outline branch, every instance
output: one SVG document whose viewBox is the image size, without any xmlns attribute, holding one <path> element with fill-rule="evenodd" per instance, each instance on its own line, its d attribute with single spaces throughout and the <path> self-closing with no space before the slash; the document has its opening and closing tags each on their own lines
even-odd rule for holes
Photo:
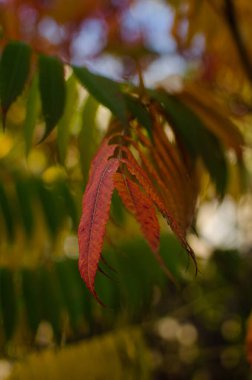
<svg viewBox="0 0 252 380">
<path fill-rule="evenodd" d="M 235 42 L 240 58 L 242 64 L 245 72 L 250 82 L 252 83 L 252 63 L 250 59 L 248 51 L 241 36 L 239 28 L 237 19 L 234 5 L 233 0 L 225 0 L 225 7 L 224 9 L 226 20 L 232 36 Z"/>
</svg>

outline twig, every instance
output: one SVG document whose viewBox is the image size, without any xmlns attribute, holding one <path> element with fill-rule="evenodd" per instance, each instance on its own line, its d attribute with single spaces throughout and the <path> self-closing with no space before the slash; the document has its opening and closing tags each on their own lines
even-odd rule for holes
<svg viewBox="0 0 252 380">
<path fill-rule="evenodd" d="M 232 36 L 235 42 L 240 58 L 241 62 L 249 80 L 252 84 L 252 63 L 250 59 L 248 51 L 241 36 L 239 28 L 235 9 L 234 5 L 233 0 L 225 0 L 225 4 L 224 11 L 226 20 Z"/>
</svg>

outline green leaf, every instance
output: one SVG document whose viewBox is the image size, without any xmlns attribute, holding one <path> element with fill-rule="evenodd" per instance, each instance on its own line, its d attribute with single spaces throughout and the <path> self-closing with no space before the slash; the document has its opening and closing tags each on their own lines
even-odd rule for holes
<svg viewBox="0 0 252 380">
<path fill-rule="evenodd" d="M 65 90 L 64 69 L 63 65 L 59 59 L 55 57 L 40 55 L 39 60 L 39 86 L 42 105 L 42 110 L 46 125 L 46 130 L 42 140 L 46 138 L 59 121 L 64 112 L 65 102 Z"/>
<path fill-rule="evenodd" d="M 39 108 L 39 101 L 38 82 L 38 78 L 36 75 L 33 79 L 29 92 L 27 100 L 26 109 L 26 117 L 24 123 L 24 133 L 25 145 L 26 155 L 28 155 L 30 151 L 32 144 L 32 140 L 34 131 L 36 126 L 37 116 Z"/>
<path fill-rule="evenodd" d="M 16 325 L 17 319 L 17 300 L 14 283 L 13 274 L 9 269 L 5 268 L 0 268 L 0 301 L 2 313 L 4 333 L 8 341 L 12 337 Z"/>
<path fill-rule="evenodd" d="M 38 280 L 37 271 L 25 268 L 23 268 L 21 273 L 22 283 L 22 288 L 23 302 L 24 300 L 26 314 L 30 329 L 35 334 L 39 325 L 42 320 L 41 307 L 41 302 L 39 290 L 39 285 Z"/>
<path fill-rule="evenodd" d="M 91 73 L 90 71 L 83 67 L 78 67 L 74 66 L 73 69 L 75 74 L 81 83 L 87 90 L 95 99 L 106 107 L 125 125 L 127 125 L 127 109 L 126 104 L 118 83 L 110 79 L 103 76 Z"/>
<path fill-rule="evenodd" d="M 98 144 L 100 134 L 97 127 L 96 122 L 96 115 L 98 110 L 99 104 L 92 96 L 89 96 L 86 101 L 83 108 L 82 115 L 82 122 L 81 129 L 79 137 L 79 146 L 81 158 L 80 157 L 80 162 L 84 181 L 84 185 L 86 185 L 88 180 L 88 175 L 91 161 L 96 151 Z"/>
<path fill-rule="evenodd" d="M 58 281 L 58 278 L 53 268 L 50 270 L 42 266 L 37 269 L 37 273 L 39 285 L 39 298 L 41 302 L 42 310 L 42 315 L 43 319 L 47 320 L 52 326 L 58 342 L 60 341 L 62 330 L 61 316 L 63 309 L 64 304 Z"/>
<path fill-rule="evenodd" d="M 46 187 L 42 181 L 38 180 L 36 182 L 36 188 L 38 197 L 41 203 L 47 228 L 51 235 L 53 239 L 59 230 L 63 220 L 63 214 L 64 210 L 61 206 L 62 204 L 61 199 L 57 199 L 57 194 L 55 194 L 54 189 Z"/>
<path fill-rule="evenodd" d="M 91 330 L 95 321 L 93 313 L 91 299 L 90 294 L 81 277 L 79 273 L 78 264 L 78 260 L 74 259 L 68 259 L 67 262 L 68 267 L 75 279 L 75 281 L 78 287 L 78 293 L 79 291 L 81 296 L 79 301 L 84 311 L 84 317 Z"/>
<path fill-rule="evenodd" d="M 69 133 L 73 116 L 76 115 L 78 96 L 77 84 L 74 75 L 71 75 L 68 79 L 66 83 L 66 102 L 63 115 L 58 124 L 57 131 L 57 143 L 59 154 L 59 156 L 61 163 L 64 163 L 69 139 Z"/>
<path fill-rule="evenodd" d="M 74 230 L 77 231 L 79 222 L 79 218 L 80 216 L 77 211 L 77 207 L 75 201 L 75 199 L 71 192 L 67 183 L 63 182 L 59 182 L 55 188 L 55 192 L 58 192 L 62 196 L 63 200 L 62 205 L 72 220 Z"/>
<path fill-rule="evenodd" d="M 4 49 L 2 55 L 0 65 L 0 90 L 1 104 L 3 119 L 3 125 L 5 128 L 6 116 L 8 110 L 11 105 L 22 92 L 24 88 L 29 73 L 31 54 L 31 48 L 27 45 L 21 42 L 13 41 L 8 44 Z"/>
<path fill-rule="evenodd" d="M 7 196 L 6 191 L 3 185 L 0 182 L 0 211 L 6 227 L 6 231 L 9 242 L 13 242 L 15 234 L 14 226 L 13 215 L 10 202 Z"/>
<path fill-rule="evenodd" d="M 217 191 L 221 197 L 224 195 L 227 184 L 228 176 L 228 170 L 224 152 L 221 144 L 214 134 L 207 129 L 199 117 L 194 112 L 181 102 L 174 96 L 172 96 L 162 91 L 155 91 L 151 90 L 150 94 L 161 106 L 164 110 L 167 118 L 175 132 L 178 135 L 188 151 L 195 157 L 200 156 L 202 159 L 212 179 L 216 186 Z"/>
<path fill-rule="evenodd" d="M 152 120 L 150 115 L 146 108 L 138 99 L 133 97 L 128 94 L 125 94 L 124 96 L 128 109 L 132 115 L 132 116 L 136 118 L 141 125 L 145 128 L 151 140 L 152 138 Z"/>
<path fill-rule="evenodd" d="M 71 268 L 68 264 L 68 260 L 63 260 L 65 261 L 57 262 L 55 265 L 56 272 L 58 277 L 61 290 L 66 308 L 69 314 L 71 325 L 75 332 L 78 332 L 84 319 L 84 310 L 82 302 L 82 293 L 79 287 L 79 283 L 77 282 L 73 272 L 72 272 Z"/>
<path fill-rule="evenodd" d="M 34 218 L 31 201 L 32 203 L 32 193 L 30 183 L 21 179 L 17 178 L 16 181 L 16 190 L 19 207 L 22 220 L 22 224 L 26 233 L 26 234 L 29 239 L 32 235 L 34 230 Z"/>
</svg>

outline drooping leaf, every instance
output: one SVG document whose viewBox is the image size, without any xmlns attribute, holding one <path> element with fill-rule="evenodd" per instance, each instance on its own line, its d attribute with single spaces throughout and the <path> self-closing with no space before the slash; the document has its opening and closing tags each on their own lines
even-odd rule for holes
<svg viewBox="0 0 252 380">
<path fill-rule="evenodd" d="M 189 245 L 186 239 L 186 230 L 180 224 L 176 218 L 172 210 L 168 209 L 165 203 L 165 201 L 156 189 L 147 175 L 142 168 L 141 168 L 136 160 L 129 150 L 123 150 L 127 153 L 127 158 L 122 158 L 121 162 L 125 163 L 129 172 L 133 175 L 143 188 L 148 196 L 156 206 L 171 228 L 181 243 L 186 249 L 195 262 L 195 256 L 193 251 Z"/>
<path fill-rule="evenodd" d="M 80 161 L 84 182 L 84 187 L 87 183 L 88 179 L 88 173 L 91 161 L 93 157 L 97 147 L 97 143 L 99 135 L 96 123 L 96 117 L 99 105 L 99 103 L 90 95 L 85 102 L 82 113 L 82 117 L 81 130 L 79 136 L 79 143 L 80 151 L 81 159 L 80 157 L 81 163 Z"/>
<path fill-rule="evenodd" d="M 190 153 L 192 155 L 201 157 L 210 175 L 216 186 L 218 193 L 223 196 L 226 188 L 228 176 L 226 160 L 221 144 L 214 134 L 209 131 L 195 113 L 173 96 L 168 94 L 163 91 L 151 91 L 150 93 L 153 98 L 156 99 L 161 106 L 163 108 L 167 118 L 175 132 L 183 142 L 186 148 Z"/>
<path fill-rule="evenodd" d="M 63 114 L 65 105 L 65 100 L 66 92 L 65 87 L 64 72 L 64 68 L 62 62 L 58 58 L 41 55 L 39 57 L 39 87 L 42 105 L 42 110 L 46 125 L 46 130 L 43 139 L 47 137 L 59 121 Z"/>
<path fill-rule="evenodd" d="M 98 299 L 97 295 L 94 288 L 94 283 L 102 248 L 106 225 L 109 216 L 109 212 L 112 194 L 114 186 L 113 181 L 113 176 L 119 166 L 119 160 L 115 158 L 109 159 L 115 148 L 112 146 L 107 145 L 106 140 L 93 161 L 91 167 L 89 181 L 83 197 L 83 202 L 82 215 L 78 231 L 79 249 L 79 269 L 82 277 L 88 288 L 94 296 Z M 103 154 L 107 149 L 107 155 Z"/>
<path fill-rule="evenodd" d="M 26 156 L 29 153 L 32 145 L 32 141 L 33 135 L 36 125 L 37 115 L 39 107 L 39 98 L 38 83 L 38 79 L 36 75 L 33 79 L 29 92 L 27 100 L 26 109 L 26 117 L 24 123 L 24 136 L 25 144 Z"/>
<path fill-rule="evenodd" d="M 69 138 L 69 134 L 72 120 L 73 120 L 73 115 L 75 115 L 77 110 L 78 91 L 77 86 L 76 80 L 73 74 L 67 79 L 66 85 L 66 99 L 63 116 L 59 121 L 57 128 L 57 143 L 59 154 L 60 162 L 64 163 L 66 155 Z"/>
<path fill-rule="evenodd" d="M 143 192 L 138 185 L 124 175 L 120 173 L 116 173 L 114 177 L 114 183 L 117 190 L 125 206 L 130 212 L 134 214 L 141 227 L 143 233 L 153 252 L 157 252 L 159 248 L 160 233 L 160 229 L 154 206 L 150 199 Z"/>
<path fill-rule="evenodd" d="M 3 126 L 5 127 L 6 114 L 8 110 L 11 105 L 22 92 L 24 88 L 29 73 L 31 53 L 31 48 L 27 44 L 17 41 L 13 41 L 6 45 L 3 51 L 0 64 L 0 88 L 1 106 L 3 118 Z"/>
<path fill-rule="evenodd" d="M 123 96 L 120 90 L 120 87 L 118 83 L 110 79 L 100 75 L 92 73 L 84 67 L 78 67 L 74 66 L 73 69 L 75 74 L 81 83 L 95 99 L 109 109 L 124 125 L 127 124 L 127 109 L 125 101 Z"/>
</svg>

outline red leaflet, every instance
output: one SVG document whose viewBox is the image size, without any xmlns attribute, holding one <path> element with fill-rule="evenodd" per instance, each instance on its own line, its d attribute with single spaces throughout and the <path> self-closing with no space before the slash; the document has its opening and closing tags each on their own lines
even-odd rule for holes
<svg viewBox="0 0 252 380">
<path fill-rule="evenodd" d="M 104 143 L 100 152 L 99 151 L 93 162 L 90 173 L 90 180 L 83 197 L 83 202 L 82 215 L 78 231 L 79 251 L 79 268 L 82 278 L 91 292 L 98 301 L 98 297 L 94 288 L 94 282 L 101 253 L 106 226 L 108 220 L 112 194 L 114 188 L 113 177 L 119 166 L 119 160 L 115 158 L 108 159 L 106 156 L 111 155 L 111 146 L 104 146 Z M 100 156 L 103 151 L 104 157 Z"/>
<path fill-rule="evenodd" d="M 110 145 L 108 144 L 109 140 L 105 138 L 102 143 L 98 151 L 94 157 L 92 161 L 89 173 L 89 178 L 88 182 L 87 187 L 91 185 L 95 179 L 97 179 L 104 167 L 104 166 L 108 160 L 114 153 L 116 146 L 117 145 Z"/>
<path fill-rule="evenodd" d="M 157 252 L 159 248 L 160 233 L 160 229 L 155 209 L 152 202 L 136 183 L 131 180 L 120 173 L 116 173 L 114 177 L 114 183 L 117 190 L 126 208 L 134 214 L 141 227 L 143 233 L 153 252 Z"/>
</svg>

